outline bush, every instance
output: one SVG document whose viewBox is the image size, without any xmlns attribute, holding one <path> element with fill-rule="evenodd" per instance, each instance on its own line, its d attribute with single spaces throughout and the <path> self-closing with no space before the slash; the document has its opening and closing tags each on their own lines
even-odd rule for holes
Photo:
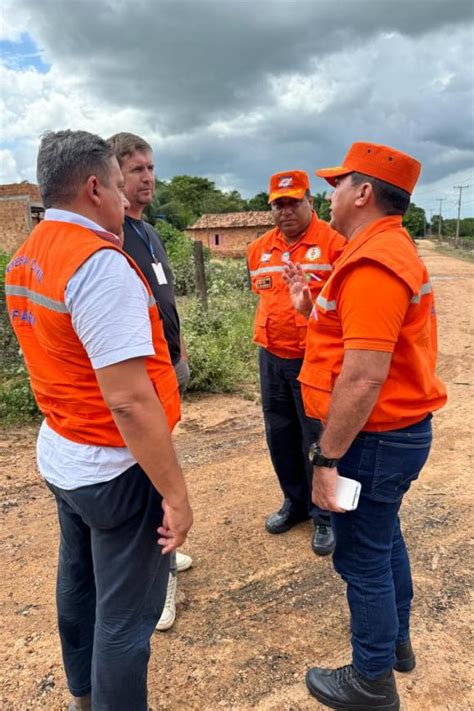
<svg viewBox="0 0 474 711">
<path fill-rule="evenodd" d="M 245 259 L 232 259 L 228 258 L 220 260 L 211 260 L 207 269 L 208 291 L 210 295 L 226 294 L 230 291 L 235 290 L 246 291 L 249 289 L 246 263 Z"/>
<path fill-rule="evenodd" d="M 238 390 L 245 392 L 253 389 L 257 382 L 257 368 L 255 348 L 251 342 L 255 301 L 253 294 L 230 289 L 226 296 L 210 296 L 208 312 L 204 312 L 197 299 L 181 300 L 179 304 L 184 339 L 188 350 L 191 370 L 191 379 L 188 389 L 192 391 L 231 392 Z"/>
<path fill-rule="evenodd" d="M 248 288 L 246 267 L 244 259 L 209 260 L 209 250 L 205 250 L 209 300 L 208 312 L 204 312 L 198 300 L 190 295 L 195 293 L 193 242 L 187 236 L 165 223 L 159 223 L 158 228 L 166 247 L 175 279 L 176 294 L 186 296 L 178 299 L 184 338 L 188 349 L 192 374 L 189 390 L 213 392 L 254 391 L 257 380 L 257 369 L 255 347 L 251 344 L 255 298 Z M 16 339 L 10 325 L 5 305 L 4 284 L 4 272 L 10 256 L 0 252 L 0 333 L 2 340 L 2 363 L 0 369 L 0 418 L 6 422 L 31 420 L 39 415 Z"/>
<path fill-rule="evenodd" d="M 11 422 L 17 420 L 28 421 L 38 416 L 39 412 L 30 387 L 28 374 L 25 368 L 17 340 L 11 327 L 5 300 L 5 270 L 12 256 L 4 252 L 0 252 L 0 341 L 2 345 L 0 367 L 0 422 Z"/>
<path fill-rule="evenodd" d="M 156 228 L 162 239 L 166 250 L 174 277 L 174 285 L 176 295 L 188 295 L 195 293 L 195 276 L 193 252 L 193 241 L 183 233 L 171 225 L 163 221 L 157 221 Z M 205 259 L 208 263 L 209 257 L 209 249 L 205 250 Z"/>
<path fill-rule="evenodd" d="M 3 373 L 0 380 L 0 422 L 9 423 L 20 420 L 24 422 L 36 419 L 40 414 L 30 386 L 28 375 L 25 368 L 21 366 L 16 375 L 12 377 L 8 377 Z"/>
<path fill-rule="evenodd" d="M 5 300 L 5 270 L 12 256 L 4 252 L 0 252 L 0 342 L 2 345 L 1 350 L 0 371 L 8 373 L 15 373 L 22 362 L 21 355 L 20 357 L 18 343 L 11 327 Z"/>
</svg>

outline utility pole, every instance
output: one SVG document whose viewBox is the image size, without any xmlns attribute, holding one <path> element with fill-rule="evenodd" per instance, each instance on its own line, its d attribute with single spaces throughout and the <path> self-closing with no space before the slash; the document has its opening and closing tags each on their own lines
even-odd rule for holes
<svg viewBox="0 0 474 711">
<path fill-rule="evenodd" d="M 444 200 L 445 199 L 438 199 L 438 201 L 440 204 L 439 212 L 438 231 L 438 238 L 441 239 L 442 219 L 442 204 Z"/>
<path fill-rule="evenodd" d="M 466 189 L 470 187 L 469 185 L 460 185 L 458 186 L 453 186 L 454 189 L 459 189 L 458 211 L 456 227 L 456 232 L 454 244 L 454 248 L 458 248 L 459 239 L 460 223 L 460 215 L 461 209 L 462 193 L 463 189 Z"/>
</svg>

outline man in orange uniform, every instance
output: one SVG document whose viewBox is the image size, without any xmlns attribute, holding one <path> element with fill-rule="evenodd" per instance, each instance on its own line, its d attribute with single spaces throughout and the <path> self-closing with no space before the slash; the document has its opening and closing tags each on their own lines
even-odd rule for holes
<svg viewBox="0 0 474 711">
<path fill-rule="evenodd" d="M 393 670 L 408 671 L 416 665 L 409 634 L 409 616 L 413 592 L 408 555 L 400 528 L 399 514 L 402 498 L 428 459 L 431 443 L 431 413 L 444 405 L 447 392 L 435 373 L 437 342 L 435 306 L 429 275 L 401 221 L 422 166 L 413 158 L 392 148 L 371 143 L 354 143 L 341 166 L 316 172 L 335 187 L 330 197 L 333 226 L 350 241 L 321 292 L 309 320 L 307 346 L 300 378 L 306 414 L 325 423 L 322 435 L 312 448 L 314 503 L 330 511 L 336 540 L 333 564 L 346 583 L 351 616 L 353 663 L 335 670 L 315 668 L 308 670 L 307 688 L 321 703 L 336 709 L 400 709 Z M 362 483 L 358 508 L 345 513 L 337 504 L 335 494 L 337 473 Z M 299 269 L 289 267 L 294 279 L 300 283 L 300 295 L 307 291 Z M 293 281 L 293 296 L 298 291 Z"/>
<path fill-rule="evenodd" d="M 308 281 L 308 289 L 314 300 L 332 271 L 332 265 L 344 247 L 346 241 L 326 223 L 318 219 L 313 209 L 308 176 L 304 171 L 287 171 L 270 176 L 269 201 L 276 227 L 252 242 L 248 248 L 248 261 L 253 291 L 259 295 L 254 328 L 254 342 L 259 345 L 259 362 L 262 403 L 267 441 L 273 465 L 283 493 L 284 501 L 280 510 L 269 516 L 266 522 L 267 532 L 274 534 L 283 533 L 298 523 L 311 517 L 315 523 L 311 546 L 316 554 L 327 555 L 333 551 L 334 543 L 329 514 L 311 503 L 311 467 L 308 458 L 309 445 L 319 435 L 319 425 L 312 425 L 304 413 L 300 385 L 297 379 L 305 350 L 307 320 L 293 308 L 288 289 L 282 277 L 284 267 L 287 262 L 300 262 Z"/>
<path fill-rule="evenodd" d="M 67 679 L 72 696 L 68 711 L 147 711 L 147 671 L 151 637 L 162 611 L 168 582 L 169 554 L 184 541 L 193 520 L 183 477 L 169 434 L 180 416 L 178 386 L 158 311 L 147 283 L 133 261 L 120 249 L 119 235 L 128 203 L 123 193 L 124 180 L 111 147 L 99 137 L 82 131 L 62 131 L 44 135 L 38 155 L 38 179 L 46 216 L 12 258 L 6 273 L 6 292 L 10 318 L 25 359 L 35 397 L 44 417 L 37 443 L 38 467 L 57 502 L 60 535 L 57 588 L 58 624 Z"/>
</svg>

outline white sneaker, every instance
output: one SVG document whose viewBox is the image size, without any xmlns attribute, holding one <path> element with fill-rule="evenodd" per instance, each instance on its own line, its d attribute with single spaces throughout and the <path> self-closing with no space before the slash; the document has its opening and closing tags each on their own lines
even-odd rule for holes
<svg viewBox="0 0 474 711">
<path fill-rule="evenodd" d="M 168 583 L 166 597 L 164 607 L 160 618 L 156 627 L 156 630 L 163 631 L 170 629 L 174 623 L 176 615 L 176 605 L 177 583 L 177 576 L 170 573 Z"/>
<path fill-rule="evenodd" d="M 192 566 L 193 561 L 191 556 L 185 554 L 178 551 L 176 551 L 176 561 L 177 571 L 180 572 L 184 571 L 188 569 Z"/>
</svg>

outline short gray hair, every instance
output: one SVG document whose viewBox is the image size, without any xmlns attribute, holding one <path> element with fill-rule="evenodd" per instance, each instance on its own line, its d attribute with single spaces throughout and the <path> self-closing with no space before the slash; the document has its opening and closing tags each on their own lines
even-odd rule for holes
<svg viewBox="0 0 474 711">
<path fill-rule="evenodd" d="M 91 175 L 96 175 L 105 185 L 109 185 L 111 165 L 111 160 L 114 155 L 112 148 L 99 136 L 83 131 L 64 130 L 56 132 L 48 132 L 43 134 L 39 150 L 37 162 L 37 177 L 39 189 L 45 208 L 64 205 L 72 202 L 81 187 Z"/>
</svg>

